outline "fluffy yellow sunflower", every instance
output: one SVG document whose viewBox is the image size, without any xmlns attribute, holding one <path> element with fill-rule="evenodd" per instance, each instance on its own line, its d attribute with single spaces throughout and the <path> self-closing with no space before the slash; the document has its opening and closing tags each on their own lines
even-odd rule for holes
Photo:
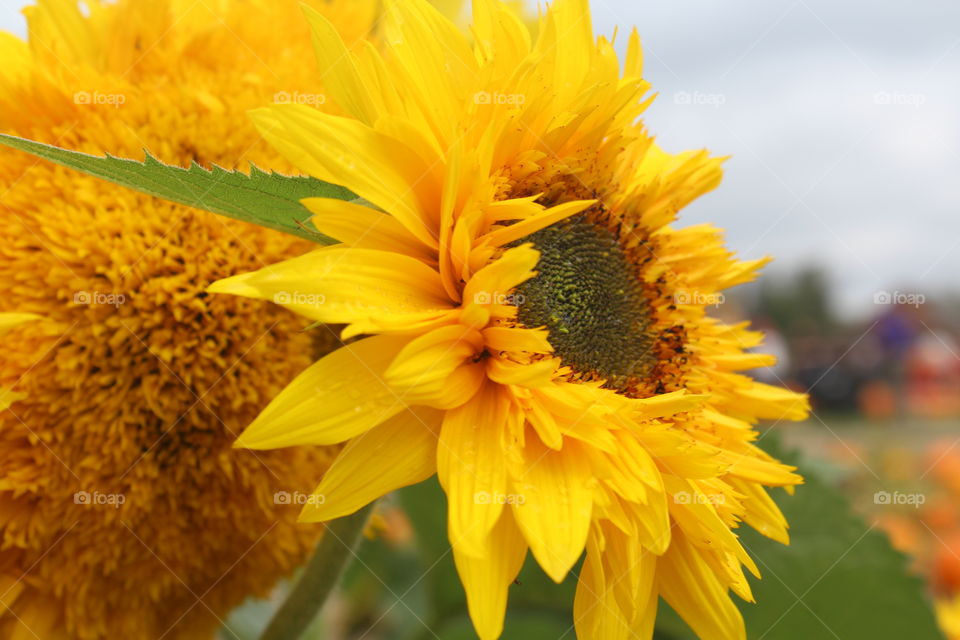
<svg viewBox="0 0 960 640">
<path fill-rule="evenodd" d="M 344 116 L 301 105 L 279 105 L 255 112 L 255 121 L 267 140 L 305 173 L 348 187 L 377 208 L 326 199 L 306 200 L 318 228 L 341 243 L 214 284 L 209 291 L 278 302 L 316 322 L 344 324 L 344 346 L 316 362 L 285 389 L 240 436 L 238 446 L 255 449 L 347 443 L 300 515 L 306 523 L 338 518 L 392 490 L 438 474 L 449 503 L 448 532 L 476 631 L 484 640 L 500 636 L 508 591 L 529 549 L 548 576 L 560 582 L 585 553 L 574 610 L 579 638 L 650 638 L 660 596 L 705 640 L 744 638 L 744 623 L 728 592 L 752 598 L 743 569 L 758 572 L 734 531 L 742 522 L 786 544 L 788 527 L 766 487 L 793 487 L 802 479 L 755 444 L 757 419 L 802 419 L 808 410 L 805 396 L 756 382 L 741 371 L 769 364 L 772 358 L 747 351 L 763 339 L 744 324 L 727 326 L 706 314 L 725 288 L 752 279 L 764 261 L 740 262 L 723 245 L 715 227 L 671 227 L 679 208 L 719 184 L 721 162 L 702 151 L 671 155 L 657 147 L 638 119 L 648 102 L 637 33 L 631 33 L 622 70 L 611 41 L 593 36 L 587 0 L 557 0 L 542 15 L 536 40 L 510 10 L 493 0 L 475 0 L 471 41 L 422 0 L 386 2 L 385 49 L 349 51 L 328 20 L 308 12 L 331 101 Z"/>
<path fill-rule="evenodd" d="M 306 557 L 319 529 L 295 524 L 296 509 L 274 503 L 313 487 L 333 455 L 329 449 L 306 448 L 258 454 L 230 449 L 233 439 L 294 376 L 326 351 L 293 314 L 263 302 L 209 296 L 204 290 L 214 280 L 304 252 L 306 245 L 290 237 L 156 200 L 8 151 L 0 151 L 0 306 L 4 345 L 0 366 L 3 410 L 0 414 L 0 638 L 142 639 L 210 637 L 230 609 L 249 595 L 261 595 Z M 29 41 L 0 33 L 0 130 L 93 153 L 140 156 L 144 148 L 171 163 L 293 169 L 262 141 L 245 112 L 268 101 L 319 102 L 309 34 L 297 0 L 89 2 L 42 0 L 28 10 Z M 312 3 L 338 25 L 345 39 L 360 46 L 378 14 L 375 2 L 317 2 Z"/>
</svg>

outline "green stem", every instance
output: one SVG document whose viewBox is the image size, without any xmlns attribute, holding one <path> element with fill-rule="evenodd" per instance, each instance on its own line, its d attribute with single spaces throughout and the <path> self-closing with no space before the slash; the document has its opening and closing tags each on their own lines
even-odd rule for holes
<svg viewBox="0 0 960 640">
<path fill-rule="evenodd" d="M 351 559 L 355 556 L 354 550 L 374 504 L 370 504 L 352 515 L 334 520 L 326 524 L 326 530 L 311 558 L 298 581 L 261 635 L 259 640 L 298 640 L 316 617 Z"/>
</svg>

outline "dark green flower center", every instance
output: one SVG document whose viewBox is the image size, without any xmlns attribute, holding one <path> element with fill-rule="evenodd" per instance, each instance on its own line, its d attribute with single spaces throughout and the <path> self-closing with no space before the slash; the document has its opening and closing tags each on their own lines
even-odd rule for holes
<svg viewBox="0 0 960 640">
<path fill-rule="evenodd" d="M 623 391 L 631 382 L 648 375 L 655 362 L 652 346 L 650 309 L 637 268 L 613 231 L 580 215 L 565 220 L 523 238 L 520 243 L 531 243 L 542 253 L 536 268 L 538 275 L 516 288 L 519 322 L 526 327 L 546 327 L 549 331 L 548 340 L 563 363 L 587 378 L 605 380 L 608 387 Z"/>
</svg>

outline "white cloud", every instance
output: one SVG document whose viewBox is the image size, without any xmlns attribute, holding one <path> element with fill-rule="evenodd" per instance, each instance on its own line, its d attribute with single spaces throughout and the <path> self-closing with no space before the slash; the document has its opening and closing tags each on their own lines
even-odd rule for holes
<svg viewBox="0 0 960 640">
<path fill-rule="evenodd" d="M 687 0 L 680 2 L 636 2 L 632 0 L 594 0 L 596 30 L 609 33 L 615 23 L 638 24 L 646 52 L 646 75 L 660 96 L 645 118 L 650 129 L 670 151 L 705 146 L 718 155 L 733 154 L 723 186 L 682 213 L 682 222 L 710 221 L 727 229 L 730 246 L 751 258 L 773 253 L 781 269 L 795 268 L 805 261 L 819 262 L 828 270 L 841 293 L 837 301 L 846 313 L 870 313 L 873 308 L 856 303 L 879 288 L 901 285 L 932 289 L 955 288 L 960 268 L 960 95 L 960 5 L 946 0 L 920 0 L 908 4 L 890 1 L 774 0 L 767 2 Z M 720 107 L 676 104 L 677 91 L 723 95 Z"/>
</svg>

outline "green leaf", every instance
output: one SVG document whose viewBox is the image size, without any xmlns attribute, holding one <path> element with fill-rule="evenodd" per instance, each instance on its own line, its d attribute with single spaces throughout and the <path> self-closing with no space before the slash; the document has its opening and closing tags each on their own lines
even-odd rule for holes
<svg viewBox="0 0 960 640">
<path fill-rule="evenodd" d="M 334 244 L 334 240 L 319 233 L 309 221 L 311 214 L 300 202 L 303 198 L 320 197 L 351 200 L 356 197 L 349 190 L 311 177 L 289 176 L 263 171 L 252 165 L 250 175 L 215 166 L 210 171 L 193 162 L 188 169 L 164 164 L 145 151 L 144 162 L 111 156 L 99 157 L 0 133 L 0 143 L 61 165 L 152 196 L 288 233 L 321 244 Z"/>
<path fill-rule="evenodd" d="M 790 524 L 791 543 L 788 547 L 766 538 L 744 525 L 737 532 L 762 573 L 762 580 L 750 579 L 756 603 L 747 603 L 735 598 L 745 618 L 748 640 L 807 640 L 811 638 L 854 640 L 909 638 L 913 640 L 942 640 L 920 578 L 909 573 L 907 557 L 892 548 L 886 535 L 867 523 L 853 512 L 846 497 L 822 479 L 812 464 L 805 463 L 794 453 L 784 451 L 771 435 L 762 441 L 763 448 L 779 459 L 798 466 L 807 481 L 791 497 L 782 491 L 774 491 L 774 497 Z M 676 639 L 691 640 L 696 638 L 662 602 L 657 623 L 658 629 Z"/>
<path fill-rule="evenodd" d="M 920 578 L 909 573 L 907 556 L 892 548 L 887 536 L 854 513 L 846 497 L 827 484 L 794 454 L 781 452 L 778 443 L 764 441 L 764 448 L 776 457 L 800 467 L 807 481 L 792 497 L 778 491 L 775 498 L 791 526 L 791 545 L 783 546 L 744 528 L 741 537 L 746 548 L 756 560 L 764 579 L 752 584 L 757 604 L 744 603 L 741 607 L 751 639 L 784 640 L 818 638 L 851 640 L 885 638 L 909 638 L 913 640 L 943 640 Z"/>
</svg>

